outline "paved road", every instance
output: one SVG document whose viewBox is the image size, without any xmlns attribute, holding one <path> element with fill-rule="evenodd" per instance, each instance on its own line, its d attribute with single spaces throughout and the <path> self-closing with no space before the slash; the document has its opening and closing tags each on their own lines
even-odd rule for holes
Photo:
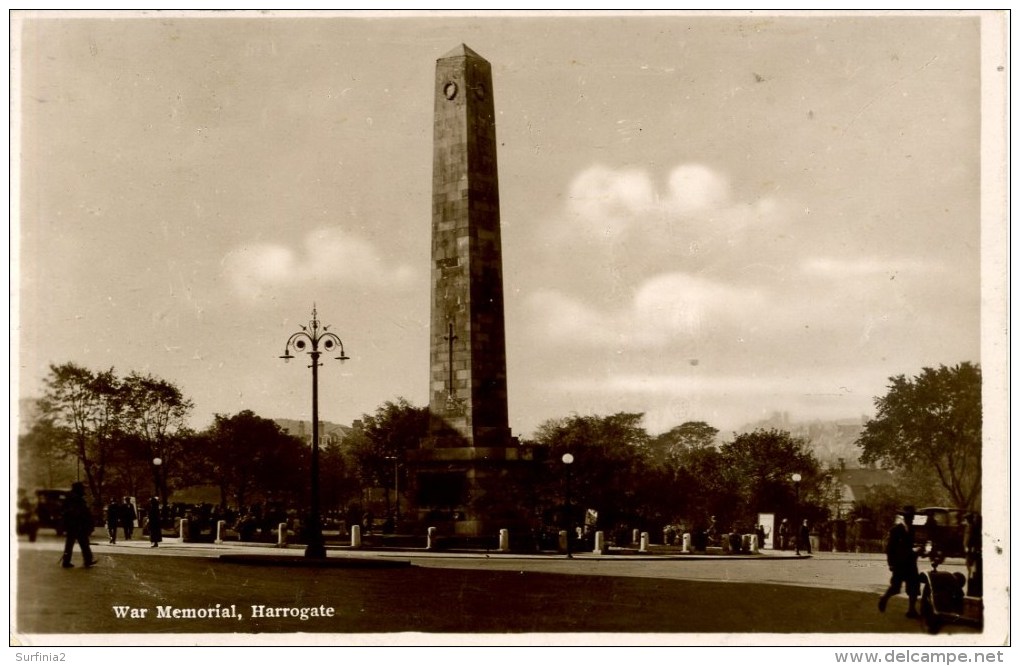
<svg viewBox="0 0 1020 666">
<path fill-rule="evenodd" d="M 389 570 L 301 569 L 229 564 L 217 558 L 221 554 L 281 555 L 280 549 L 167 543 L 155 550 L 140 541 L 94 547 L 101 560 L 97 568 L 62 570 L 57 564 L 60 542 L 44 538 L 35 544 L 21 543 L 17 567 L 17 629 L 39 641 L 52 634 L 143 633 L 178 634 L 296 632 L 341 634 L 406 632 L 449 633 L 618 632 L 688 634 L 696 633 L 845 634 L 909 634 L 912 640 L 923 637 L 918 624 L 903 617 L 905 598 L 895 600 L 884 616 L 874 606 L 886 576 L 881 557 L 823 554 L 810 559 L 694 559 L 580 555 L 571 560 L 550 556 L 330 551 L 331 559 L 356 558 L 411 562 L 415 566 Z M 208 608 L 220 603 L 222 608 L 235 605 L 241 618 L 156 618 L 158 607 Z M 333 608 L 332 617 L 257 617 L 251 605 L 286 608 Z M 114 607 L 148 609 L 145 618 L 118 618 Z M 285 551 L 299 559 L 300 549 Z"/>
</svg>

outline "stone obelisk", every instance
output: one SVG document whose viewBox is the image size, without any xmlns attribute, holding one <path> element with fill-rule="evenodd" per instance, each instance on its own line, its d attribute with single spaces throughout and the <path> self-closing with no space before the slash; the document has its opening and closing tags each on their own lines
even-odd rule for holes
<svg viewBox="0 0 1020 666">
<path fill-rule="evenodd" d="M 508 419 L 503 286 L 495 120 L 490 63 L 466 46 L 461 45 L 437 60 L 435 86 L 432 221 L 431 310 L 429 433 L 414 461 L 416 505 L 421 520 L 446 521 L 454 534 L 478 535 L 490 528 L 478 500 L 492 491 L 492 486 L 518 456 L 518 448 L 511 436 Z"/>
</svg>

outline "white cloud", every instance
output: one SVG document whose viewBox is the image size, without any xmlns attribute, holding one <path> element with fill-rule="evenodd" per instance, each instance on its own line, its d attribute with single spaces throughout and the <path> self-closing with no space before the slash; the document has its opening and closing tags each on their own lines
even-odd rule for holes
<svg viewBox="0 0 1020 666">
<path fill-rule="evenodd" d="M 313 283 L 321 283 L 360 287 L 403 286 L 411 281 L 413 270 L 407 266 L 389 266 L 370 242 L 335 227 L 315 230 L 305 237 L 303 252 L 279 244 L 259 243 L 243 245 L 230 251 L 223 260 L 223 271 L 236 293 L 245 298 L 255 300 L 276 290 Z"/>
<path fill-rule="evenodd" d="M 628 306 L 614 310 L 598 310 L 557 291 L 541 290 L 529 298 L 530 320 L 537 323 L 540 337 L 554 341 L 594 345 L 613 345 L 626 348 L 666 346 L 680 337 L 688 339 L 705 335 L 721 326 L 738 324 L 741 319 L 756 320 L 766 306 L 763 295 L 755 289 L 732 286 L 681 273 L 672 273 L 656 276 L 639 286 Z"/>
<path fill-rule="evenodd" d="M 592 166 L 578 174 L 569 185 L 569 195 L 563 217 L 551 226 L 560 243 L 574 245 L 579 237 L 609 246 L 635 242 L 641 247 L 654 250 L 664 247 L 705 249 L 722 241 L 728 246 L 733 243 L 735 234 L 753 226 L 774 225 L 787 210 L 780 202 L 768 197 L 751 202 L 733 201 L 728 176 L 703 164 L 689 163 L 674 167 L 661 189 L 647 171 L 633 168 L 614 169 L 601 165 Z"/>
<path fill-rule="evenodd" d="M 668 196 L 662 201 L 663 207 L 679 214 L 688 214 L 722 208 L 730 203 L 729 181 L 722 175 L 703 165 L 697 164 L 679 165 L 673 170 L 668 179 L 669 189 Z"/>
<path fill-rule="evenodd" d="M 647 173 L 638 169 L 614 170 L 597 164 L 577 176 L 569 187 L 569 210 L 576 219 L 584 222 L 589 232 L 597 236 L 615 238 L 623 234 L 632 223 L 635 216 L 647 213 L 654 208 L 656 197 L 653 185 Z"/>
</svg>

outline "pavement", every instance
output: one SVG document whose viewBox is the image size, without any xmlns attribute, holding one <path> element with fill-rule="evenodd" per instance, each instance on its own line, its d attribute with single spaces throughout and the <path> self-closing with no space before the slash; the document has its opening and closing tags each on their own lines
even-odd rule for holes
<svg viewBox="0 0 1020 666">
<path fill-rule="evenodd" d="M 89 543 L 96 552 L 114 552 L 126 549 L 157 555 L 183 555 L 195 557 L 217 557 L 228 554 L 253 554 L 300 558 L 304 556 L 305 545 L 301 544 L 286 544 L 282 546 L 263 542 L 248 542 L 233 540 L 218 542 L 185 542 L 181 538 L 165 537 L 157 548 L 152 548 L 150 542 L 144 538 L 127 540 L 121 539 L 114 544 L 98 538 L 97 532 Z M 610 547 L 601 552 L 573 551 L 569 559 L 588 560 L 619 560 L 624 558 L 629 561 L 698 560 L 722 561 L 727 560 L 794 560 L 812 558 L 811 554 L 799 554 L 791 550 L 784 551 L 767 549 L 754 553 L 728 553 L 719 548 L 711 548 L 706 552 L 681 553 L 680 548 L 652 545 L 644 552 L 635 547 L 622 548 Z M 527 553 L 486 549 L 445 549 L 378 547 L 368 545 L 357 547 L 327 543 L 327 558 L 388 558 L 397 557 L 434 558 L 473 558 L 526 559 L 545 560 L 568 557 L 565 553 L 550 551 Z"/>
</svg>

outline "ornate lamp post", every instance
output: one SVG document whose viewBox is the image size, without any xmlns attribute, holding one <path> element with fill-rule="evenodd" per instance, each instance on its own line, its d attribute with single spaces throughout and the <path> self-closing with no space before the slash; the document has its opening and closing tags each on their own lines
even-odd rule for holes
<svg viewBox="0 0 1020 666">
<path fill-rule="evenodd" d="M 312 445 L 311 468 L 311 500 L 310 515 L 307 527 L 308 542 L 305 552 L 305 558 L 325 558 L 326 552 L 322 529 L 319 502 L 319 434 L 318 411 L 318 376 L 319 358 L 323 351 L 332 352 L 335 348 L 339 348 L 340 355 L 334 358 L 341 361 L 347 360 L 342 341 L 317 319 L 317 312 L 313 303 L 312 318 L 307 326 L 301 326 L 302 330 L 291 335 L 285 346 L 285 354 L 280 357 L 286 362 L 295 357 L 290 352 L 291 348 L 299 352 L 305 352 L 311 357 L 312 381 Z"/>
<path fill-rule="evenodd" d="M 567 551 L 566 556 L 568 559 L 572 559 L 571 541 L 573 529 L 571 517 L 570 474 L 570 466 L 574 461 L 573 455 L 569 453 L 564 453 L 561 459 L 565 467 L 566 506 L 567 526 L 566 547 Z"/>
</svg>

